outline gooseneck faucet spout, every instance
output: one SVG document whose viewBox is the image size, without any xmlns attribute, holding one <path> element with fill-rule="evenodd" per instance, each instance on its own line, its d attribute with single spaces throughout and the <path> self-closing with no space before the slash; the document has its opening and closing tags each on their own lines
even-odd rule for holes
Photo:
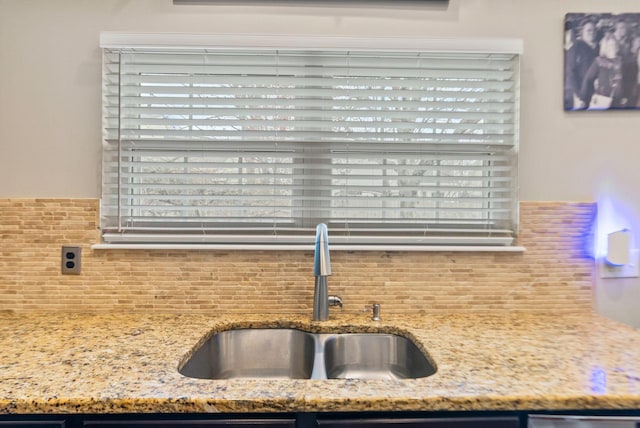
<svg viewBox="0 0 640 428">
<path fill-rule="evenodd" d="M 323 223 L 317 225 L 316 230 L 315 250 L 314 257 L 314 273 L 315 277 L 328 276 L 332 274 L 329 248 L 328 241 L 328 233 L 327 226 Z"/>
<path fill-rule="evenodd" d="M 328 296 L 328 286 L 327 277 L 332 274 L 331 268 L 330 255 L 328 240 L 328 233 L 327 226 L 322 223 L 317 225 L 314 256 L 314 270 L 315 282 L 313 312 L 313 321 L 325 321 L 329 319 L 329 313 L 328 306 L 338 305 L 342 306 L 342 300 L 337 296 Z"/>
</svg>

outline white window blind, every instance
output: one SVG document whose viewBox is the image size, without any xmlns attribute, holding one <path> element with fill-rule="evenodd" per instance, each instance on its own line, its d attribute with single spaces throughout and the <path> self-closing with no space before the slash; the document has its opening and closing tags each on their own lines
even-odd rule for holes
<svg viewBox="0 0 640 428">
<path fill-rule="evenodd" d="M 319 222 L 327 223 L 332 244 L 397 245 L 511 245 L 517 230 L 517 166 L 519 82 L 519 53 L 378 49 L 148 47 L 124 46 L 103 49 L 103 193 L 101 203 L 101 226 L 106 243 L 211 243 L 284 244 L 309 242 Z"/>
</svg>

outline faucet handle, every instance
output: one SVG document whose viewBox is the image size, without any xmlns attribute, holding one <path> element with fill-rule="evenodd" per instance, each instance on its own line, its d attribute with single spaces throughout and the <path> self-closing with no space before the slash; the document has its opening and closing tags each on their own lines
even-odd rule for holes
<svg viewBox="0 0 640 428">
<path fill-rule="evenodd" d="M 328 298 L 328 306 L 339 306 L 341 309 L 343 306 L 343 302 L 340 296 L 334 295 L 329 295 Z"/>
<path fill-rule="evenodd" d="M 372 316 L 371 320 L 374 321 L 381 321 L 380 312 L 380 304 L 376 303 L 371 304 L 373 305 L 369 305 L 365 306 L 364 311 L 365 312 L 371 311 L 372 312 Z"/>
</svg>

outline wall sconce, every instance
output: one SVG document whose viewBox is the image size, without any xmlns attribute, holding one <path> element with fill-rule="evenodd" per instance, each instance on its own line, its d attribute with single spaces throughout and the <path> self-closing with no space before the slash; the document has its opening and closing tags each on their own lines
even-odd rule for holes
<svg viewBox="0 0 640 428">
<path fill-rule="evenodd" d="M 607 241 L 608 244 L 606 253 L 601 264 L 601 278 L 607 278 L 638 277 L 639 253 L 639 249 L 631 249 L 631 231 L 627 228 L 607 234 Z"/>
<path fill-rule="evenodd" d="M 606 263 L 613 266 L 622 266 L 628 264 L 630 261 L 630 254 L 631 250 L 630 245 L 630 239 L 631 233 L 627 228 L 619 231 L 613 232 L 608 234 L 607 241 L 608 242 L 607 251 L 605 258 Z"/>
</svg>

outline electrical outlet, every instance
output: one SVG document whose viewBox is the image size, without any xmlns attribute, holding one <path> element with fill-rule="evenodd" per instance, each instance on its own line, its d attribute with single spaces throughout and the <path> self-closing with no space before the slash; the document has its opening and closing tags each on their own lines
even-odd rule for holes
<svg viewBox="0 0 640 428">
<path fill-rule="evenodd" d="M 62 274 L 73 274 L 78 275 L 81 271 L 81 247 L 77 246 L 62 246 L 62 250 L 61 271 Z"/>
<path fill-rule="evenodd" d="M 600 278 L 626 278 L 637 277 L 639 276 L 640 254 L 640 249 L 632 249 L 630 252 L 630 261 L 628 264 L 617 266 L 608 264 L 603 258 L 600 262 Z"/>
</svg>

